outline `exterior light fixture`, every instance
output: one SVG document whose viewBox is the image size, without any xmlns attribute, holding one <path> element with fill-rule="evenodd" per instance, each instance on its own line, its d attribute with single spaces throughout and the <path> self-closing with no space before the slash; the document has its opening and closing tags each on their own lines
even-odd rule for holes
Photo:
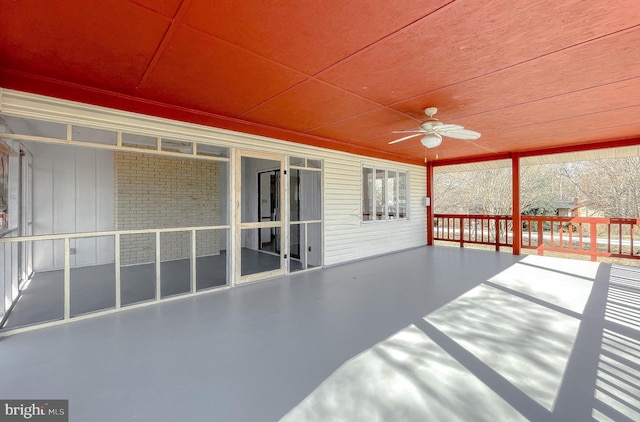
<svg viewBox="0 0 640 422">
<path fill-rule="evenodd" d="M 442 136 L 436 133 L 430 133 L 421 138 L 421 142 L 425 147 L 430 148 L 434 148 L 440 145 L 442 141 Z"/>
</svg>

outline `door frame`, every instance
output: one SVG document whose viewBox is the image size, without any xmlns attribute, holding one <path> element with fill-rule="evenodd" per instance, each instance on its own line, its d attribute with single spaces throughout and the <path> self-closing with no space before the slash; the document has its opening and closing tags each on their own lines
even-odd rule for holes
<svg viewBox="0 0 640 422">
<path fill-rule="evenodd" d="M 33 235 L 33 156 L 22 144 L 20 147 L 20 166 L 19 204 L 20 202 L 19 215 L 20 224 L 19 231 L 19 236 L 28 237 Z M 19 247 L 18 253 L 19 271 L 19 288 L 22 289 L 26 282 L 31 279 L 33 272 L 33 242 L 29 241 L 24 241 Z"/>
<path fill-rule="evenodd" d="M 288 193 L 288 186 L 286 174 L 287 161 L 285 155 L 275 154 L 249 150 L 235 150 L 235 185 L 234 189 L 235 203 L 235 222 L 233 231 L 235 256 L 234 275 L 235 284 L 242 284 L 267 278 L 283 275 L 287 273 L 287 252 L 289 248 L 289 230 L 288 226 L 289 214 L 288 206 L 283 206 L 287 203 Z M 280 221 L 259 222 L 242 222 L 242 161 L 243 157 L 258 159 L 270 160 L 280 163 L 280 216 Z M 242 276 L 241 272 L 242 264 L 242 229 L 261 229 L 264 228 L 279 228 L 281 233 L 280 240 L 280 269 L 266 271 Z M 258 176 L 256 171 L 256 181 Z"/>
<path fill-rule="evenodd" d="M 261 222 L 264 217 L 263 201 L 263 194 L 262 175 L 268 174 L 274 177 L 278 185 L 277 193 L 279 194 L 283 188 L 281 180 L 282 175 L 280 169 L 273 170 L 258 170 L 258 175 L 258 214 Z M 263 250 L 262 246 L 264 243 L 263 234 L 264 236 L 263 230 L 258 230 L 258 250 Z M 282 218 L 282 208 L 283 204 L 278 204 L 277 209 L 280 213 L 280 218 Z M 270 199 L 268 206 L 269 206 L 269 216 L 271 219 L 271 208 L 273 204 Z M 273 236 L 271 230 L 268 230 L 270 239 L 272 242 Z M 278 253 L 278 247 L 272 252 Z M 278 196 L 278 201 L 280 200 L 279 195 Z"/>
</svg>

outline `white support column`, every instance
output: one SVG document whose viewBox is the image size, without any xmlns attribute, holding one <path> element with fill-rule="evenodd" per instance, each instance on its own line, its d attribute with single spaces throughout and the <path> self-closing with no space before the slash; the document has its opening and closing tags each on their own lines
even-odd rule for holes
<svg viewBox="0 0 640 422">
<path fill-rule="evenodd" d="M 121 307 L 121 279 L 120 277 L 121 273 L 120 269 L 121 264 L 120 257 L 120 234 L 116 233 L 115 236 L 115 249 L 114 247 L 115 259 L 115 308 L 118 309 Z"/>
<path fill-rule="evenodd" d="M 289 187 L 290 175 L 289 160 L 288 156 L 282 156 L 280 165 L 282 169 L 281 174 L 283 175 L 280 182 L 281 198 L 281 210 L 280 217 L 282 225 L 280 242 L 282 265 L 286 275 L 290 272 L 291 253 L 290 240 L 290 199 L 289 195 L 290 185 Z"/>
<path fill-rule="evenodd" d="M 302 262 L 303 268 L 305 271 L 308 267 L 308 249 L 309 245 L 308 230 L 308 223 L 304 223 L 304 244 L 302 245 L 304 250 L 303 253 L 304 261 Z"/>
<path fill-rule="evenodd" d="M 63 280 L 64 288 L 64 318 L 65 320 L 70 318 L 70 241 L 69 237 L 64 237 L 64 276 Z"/>
<path fill-rule="evenodd" d="M 158 301 L 161 299 L 161 244 L 160 246 L 161 233 L 158 231 L 156 231 L 155 236 L 156 241 L 155 256 L 156 281 L 156 295 L 155 300 Z"/>
<path fill-rule="evenodd" d="M 227 235 L 228 241 L 227 261 L 228 269 L 227 273 L 229 278 L 228 282 L 230 286 L 235 286 L 240 276 L 240 270 L 237 266 L 237 245 L 241 238 L 239 231 L 239 225 L 237 221 L 237 210 L 239 209 L 241 197 L 239 190 L 239 182 L 241 164 L 237 160 L 235 147 L 230 149 L 229 172 L 230 183 L 228 207 L 230 228 Z"/>
<path fill-rule="evenodd" d="M 197 265 L 197 258 L 196 241 L 197 243 L 196 235 L 196 231 L 194 228 L 191 232 L 191 269 L 190 274 L 191 290 L 190 288 L 191 293 L 195 293 L 197 290 L 196 282 L 197 278 L 196 279 L 197 273 L 196 275 Z"/>
</svg>

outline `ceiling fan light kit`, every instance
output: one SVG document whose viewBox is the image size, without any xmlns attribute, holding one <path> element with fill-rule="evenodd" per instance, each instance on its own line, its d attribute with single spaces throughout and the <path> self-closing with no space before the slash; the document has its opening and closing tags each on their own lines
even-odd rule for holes
<svg viewBox="0 0 640 422">
<path fill-rule="evenodd" d="M 411 130 L 395 131 L 392 133 L 414 133 L 388 143 L 393 144 L 416 137 L 422 136 L 421 143 L 428 148 L 435 148 L 441 144 L 443 136 L 450 137 L 455 139 L 472 140 L 478 139 L 481 135 L 479 132 L 468 130 L 461 126 L 453 124 L 445 124 L 433 117 L 437 112 L 437 107 L 427 107 L 424 111 L 429 118 L 419 126 L 418 130 Z"/>
<path fill-rule="evenodd" d="M 423 145 L 428 148 L 434 148 L 440 145 L 442 141 L 442 136 L 436 133 L 431 133 L 433 134 L 428 134 L 422 138 L 420 140 Z"/>
</svg>

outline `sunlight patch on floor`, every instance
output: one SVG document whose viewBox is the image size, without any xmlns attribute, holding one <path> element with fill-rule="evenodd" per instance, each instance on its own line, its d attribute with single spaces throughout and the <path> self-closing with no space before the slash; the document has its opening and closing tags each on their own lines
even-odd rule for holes
<svg viewBox="0 0 640 422">
<path fill-rule="evenodd" d="M 487 281 L 497 284 L 577 313 L 582 313 L 593 288 L 593 284 L 599 263 L 586 263 L 578 261 L 584 268 L 576 266 L 575 262 L 565 262 L 570 260 L 533 256 L 528 256 L 519 263 L 513 265 Z"/>
<path fill-rule="evenodd" d="M 562 381 L 564 372 L 575 341 L 580 321 L 572 317 L 490 286 L 480 285 L 447 305 L 424 318 L 433 325 L 548 410 L 552 410 Z"/>
<path fill-rule="evenodd" d="M 411 325 L 347 362 L 337 370 L 296 407 L 281 419 L 285 422 L 298 421 L 314 422 L 339 421 L 349 422 L 358 421 L 376 422 L 397 421 L 409 422 L 440 421 L 495 421 L 499 420 L 522 421 L 527 420 L 415 326 Z"/>
<path fill-rule="evenodd" d="M 567 273 L 579 277 L 590 279 L 595 279 L 598 270 L 601 264 L 598 262 L 593 262 L 564 258 L 553 257 L 534 255 L 528 255 L 519 261 L 523 263 L 544 268 L 555 271 Z"/>
</svg>

